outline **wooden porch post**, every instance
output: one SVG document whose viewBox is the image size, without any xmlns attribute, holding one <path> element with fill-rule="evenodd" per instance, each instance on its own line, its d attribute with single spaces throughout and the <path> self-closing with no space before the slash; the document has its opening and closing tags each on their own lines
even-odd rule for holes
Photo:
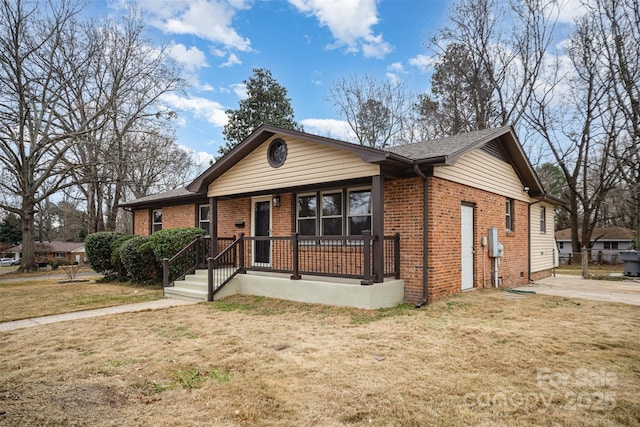
<svg viewBox="0 0 640 427">
<path fill-rule="evenodd" d="M 212 196 L 209 200 L 209 226 L 210 244 L 209 257 L 214 258 L 218 255 L 218 246 L 217 223 L 218 216 L 217 209 L 217 198 Z"/>
<path fill-rule="evenodd" d="M 373 276 L 374 282 L 378 283 L 383 281 L 384 273 L 384 177 L 381 175 L 372 176 L 372 210 L 373 248 Z"/>
</svg>

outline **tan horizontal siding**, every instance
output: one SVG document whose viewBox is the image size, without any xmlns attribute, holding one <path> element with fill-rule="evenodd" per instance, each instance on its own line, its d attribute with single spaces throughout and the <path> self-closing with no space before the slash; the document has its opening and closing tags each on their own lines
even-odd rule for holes
<svg viewBox="0 0 640 427">
<path fill-rule="evenodd" d="M 546 203 L 536 203 L 531 206 L 530 216 L 531 216 L 530 240 L 531 244 L 531 272 L 536 272 L 550 269 L 554 267 L 557 251 L 554 234 L 554 206 Z M 546 207 L 546 234 L 542 234 L 540 228 L 540 218 L 541 206 Z"/>
<path fill-rule="evenodd" d="M 364 162 L 355 155 L 348 151 L 319 144 L 295 139 L 285 139 L 288 149 L 287 159 L 282 167 L 276 168 L 271 167 L 267 159 L 267 151 L 272 138 L 264 143 L 209 185 L 208 196 L 211 197 L 238 194 L 313 184 L 346 179 L 351 179 L 375 175 L 379 175 L 379 166 Z"/>
<path fill-rule="evenodd" d="M 436 167 L 434 171 L 434 176 L 515 199 L 525 201 L 529 200 L 528 194 L 523 191 L 523 185 L 511 164 L 502 161 L 478 149 L 476 149 L 460 158 L 454 165 Z"/>
</svg>

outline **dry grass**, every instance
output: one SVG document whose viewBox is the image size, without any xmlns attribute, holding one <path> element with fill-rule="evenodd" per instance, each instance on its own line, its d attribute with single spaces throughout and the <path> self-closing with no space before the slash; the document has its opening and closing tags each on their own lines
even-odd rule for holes
<svg viewBox="0 0 640 427">
<path fill-rule="evenodd" d="M 82 279 L 89 279 L 88 282 L 59 283 L 60 278 L 50 278 L 44 277 L 8 279 L 4 276 L 0 276 L 0 322 L 91 309 L 152 300 L 162 297 L 162 287 L 138 286 L 116 283 L 95 283 L 100 276 L 83 276 Z"/>
<path fill-rule="evenodd" d="M 587 272 L 595 278 L 605 278 L 609 277 L 611 273 L 615 273 L 622 274 L 624 270 L 624 264 L 597 264 L 589 264 Z M 558 274 L 582 275 L 582 266 L 578 264 L 574 264 L 570 265 L 562 264 L 556 270 Z"/>
<path fill-rule="evenodd" d="M 5 412 L 1 425 L 105 425 L 328 426 L 351 425 L 383 426 L 452 425 L 640 425 L 640 307 L 484 290 L 454 296 L 418 310 L 408 307 L 373 312 L 295 303 L 250 297 L 235 297 L 217 302 L 150 312 L 131 313 L 2 333 L 0 351 L 0 412 Z"/>
</svg>

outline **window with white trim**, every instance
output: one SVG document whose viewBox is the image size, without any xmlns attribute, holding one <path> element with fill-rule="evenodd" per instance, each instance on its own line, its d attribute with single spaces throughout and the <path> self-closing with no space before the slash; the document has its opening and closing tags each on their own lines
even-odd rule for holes
<svg viewBox="0 0 640 427">
<path fill-rule="evenodd" d="M 513 231 L 514 229 L 514 203 L 513 199 L 507 198 L 506 201 L 506 230 L 509 231 Z"/>
<path fill-rule="evenodd" d="M 546 234 L 546 207 L 542 206 L 540 208 L 540 233 L 542 234 Z"/>
<path fill-rule="evenodd" d="M 208 204 L 206 205 L 200 205 L 198 210 L 199 220 L 198 224 L 199 228 L 205 230 L 208 236 L 210 233 L 210 220 L 209 218 L 210 208 Z"/>
<path fill-rule="evenodd" d="M 152 233 L 154 233 L 160 230 L 162 230 L 162 209 L 157 209 L 152 211 Z"/>
<path fill-rule="evenodd" d="M 602 243 L 605 250 L 615 250 L 619 249 L 619 242 L 615 241 L 606 241 Z"/>
</svg>

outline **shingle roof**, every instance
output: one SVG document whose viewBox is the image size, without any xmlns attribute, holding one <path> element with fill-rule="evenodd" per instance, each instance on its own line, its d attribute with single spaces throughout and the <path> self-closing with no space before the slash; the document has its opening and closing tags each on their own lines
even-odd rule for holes
<svg viewBox="0 0 640 427">
<path fill-rule="evenodd" d="M 48 252 L 62 252 L 66 253 L 71 252 L 79 248 L 84 246 L 84 243 L 80 242 L 49 241 L 40 242 L 38 240 L 35 244 L 36 251 L 40 251 L 45 250 Z M 11 252 L 22 252 L 22 243 L 11 248 L 10 249 Z"/>
<path fill-rule="evenodd" d="M 457 157 L 458 155 L 492 140 L 508 131 L 511 127 L 503 127 L 462 133 L 458 135 L 404 145 L 385 148 L 388 151 L 400 155 L 413 160 L 425 160 L 443 157 Z"/>
<path fill-rule="evenodd" d="M 175 189 L 142 197 L 129 201 L 120 203 L 119 206 L 124 207 L 139 205 L 150 203 L 158 202 L 164 200 L 170 199 L 172 200 L 195 197 L 200 197 L 203 195 L 196 193 L 192 192 L 183 187 Z"/>
<path fill-rule="evenodd" d="M 634 232 L 633 230 L 621 227 L 607 227 L 605 228 L 595 228 L 592 235 L 592 241 L 613 240 L 634 240 Z M 555 232 L 556 239 L 560 241 L 571 241 L 571 228 L 566 228 L 568 229 L 559 230 Z M 578 232 L 580 235 L 581 231 L 579 228 Z"/>
</svg>

